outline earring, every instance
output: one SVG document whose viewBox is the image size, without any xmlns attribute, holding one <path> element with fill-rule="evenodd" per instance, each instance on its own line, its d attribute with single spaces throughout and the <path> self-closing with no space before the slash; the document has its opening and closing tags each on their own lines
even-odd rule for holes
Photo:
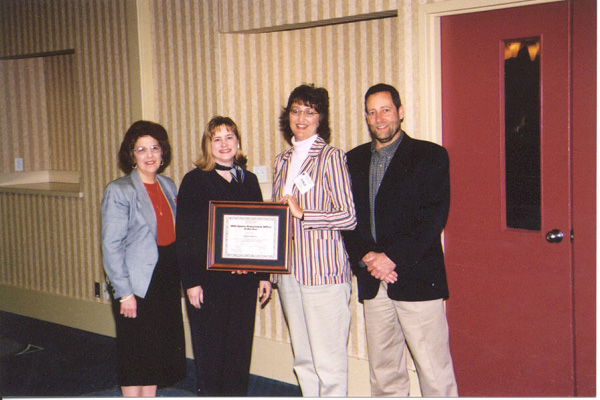
<svg viewBox="0 0 600 400">
<path fill-rule="evenodd" d="M 160 166 L 164 165 L 164 161 L 162 159 L 160 165 Z"/>
<path fill-rule="evenodd" d="M 135 162 L 132 166 L 133 169 L 137 169 L 137 165 Z"/>
</svg>

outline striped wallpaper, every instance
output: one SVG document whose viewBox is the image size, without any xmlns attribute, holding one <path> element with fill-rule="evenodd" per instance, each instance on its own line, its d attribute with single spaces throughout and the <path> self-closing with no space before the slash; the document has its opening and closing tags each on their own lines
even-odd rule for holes
<svg viewBox="0 0 600 400">
<path fill-rule="evenodd" d="M 79 137 L 76 133 L 78 124 L 77 111 L 75 103 L 75 95 L 79 90 L 75 75 L 75 54 L 58 56 L 44 57 L 44 74 L 46 78 L 46 96 L 48 127 L 48 148 L 47 153 L 51 164 L 49 169 L 63 171 L 79 171 L 81 167 L 81 161 Z"/>
<path fill-rule="evenodd" d="M 12 60 L 0 60 L 0 92 L 4 94 L 0 99 L 0 132 L 3 139 L 0 154 L 0 173 L 14 172 L 14 157 L 23 157 L 25 171 L 57 170 L 62 171 L 79 171 L 80 161 L 78 139 L 75 128 L 76 125 L 74 95 L 76 91 L 73 69 L 74 54 L 20 59 Z"/>
<path fill-rule="evenodd" d="M 14 167 L 13 157 L 23 157 L 25 170 L 49 170 L 51 157 L 44 157 L 49 145 L 48 131 L 49 132 L 44 58 L 33 58 L 32 59 L 10 60 L 4 60 L 0 61 L 0 113 L 0 132 L 2 139 L 2 146 L 0 146 L 0 172 L 12 172 Z"/>
<path fill-rule="evenodd" d="M 164 172 L 178 183 L 196 160 L 205 123 L 216 113 L 231 116 L 240 127 L 250 167 L 266 165 L 270 177 L 274 156 L 288 147 L 278 131 L 278 115 L 293 87 L 310 81 L 329 90 L 331 105 L 332 145 L 347 150 L 369 139 L 362 112 L 364 91 L 372 84 L 384 81 L 398 86 L 406 106 L 405 129 L 419 136 L 413 129 L 418 112 L 416 22 L 418 1 L 380 1 L 206 0 L 148 0 L 151 8 L 156 120 L 167 128 L 173 144 L 173 164 Z M 24 156 L 26 169 L 80 170 L 83 199 L 0 193 L 0 283 L 94 301 L 93 282 L 104 280 L 101 257 L 99 205 L 105 184 L 120 176 L 115 156 L 124 132 L 130 124 L 130 109 L 125 0 L 0 0 L 0 57 L 74 49 L 73 55 L 0 61 L 0 92 L 15 93 L 13 99 L 0 101 L 0 173 L 13 172 L 15 157 Z M 289 341 L 279 302 L 276 297 L 265 309 L 257 311 L 257 335 L 280 341 Z M 354 296 L 351 305 L 353 312 L 350 355 L 367 358 L 362 311 Z M 30 126 L 46 143 L 42 146 L 17 133 Z M 36 72 L 46 83 L 33 88 L 22 68 Z M 28 106 L 37 101 L 40 113 L 3 112 L 7 109 Z M 397 17 L 383 17 L 378 13 L 392 11 Z M 340 23 L 336 18 L 344 18 L 351 22 Z"/>
</svg>

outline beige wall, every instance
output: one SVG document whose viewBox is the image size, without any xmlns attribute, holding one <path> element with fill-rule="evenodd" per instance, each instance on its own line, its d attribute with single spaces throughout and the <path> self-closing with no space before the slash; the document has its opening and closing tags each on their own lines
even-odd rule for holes
<svg viewBox="0 0 600 400">
<path fill-rule="evenodd" d="M 153 93 L 153 119 L 167 127 L 174 149 L 173 164 L 164 172 L 178 183 L 197 157 L 204 124 L 215 114 L 229 115 L 239 124 L 251 168 L 260 165 L 266 166 L 270 176 L 273 157 L 287 147 L 278 130 L 278 115 L 291 90 L 300 83 L 312 82 L 329 90 L 331 102 L 332 145 L 348 150 L 369 139 L 362 113 L 362 98 L 368 86 L 383 81 L 397 86 L 407 107 L 404 128 L 415 136 L 425 136 L 414 127 L 419 111 L 418 86 L 417 1 L 292 1 L 143 0 L 149 29 L 139 38 L 152 54 L 151 79 L 142 83 Z M 0 285 L 90 302 L 107 303 L 94 297 L 94 282 L 104 280 L 101 257 L 99 206 L 104 186 L 120 175 L 115 157 L 121 138 L 131 122 L 130 104 L 138 100 L 130 97 L 128 18 L 126 0 L 0 0 L 0 57 L 75 49 L 65 67 L 45 58 L 19 61 L 24 64 L 51 63 L 43 72 L 46 84 L 36 88 L 30 84 L 16 87 L 1 67 L 0 88 L 11 87 L 19 107 L 13 117 L 0 116 L 0 174 L 14 173 L 14 157 L 24 157 L 25 171 L 43 168 L 80 172 L 82 198 L 0 192 Z M 290 342 L 277 298 L 257 314 L 257 337 L 283 343 Z M 362 307 L 352 298 L 353 319 L 349 351 L 354 360 L 366 360 Z M 30 113 L 22 110 L 33 105 L 24 100 L 34 93 L 46 99 L 46 112 Z M 33 125 L 48 142 L 41 146 L 25 134 Z M 0 103 L 4 108 L 14 106 L 15 102 Z M 68 68 L 68 74 L 60 74 L 61 68 Z"/>
</svg>

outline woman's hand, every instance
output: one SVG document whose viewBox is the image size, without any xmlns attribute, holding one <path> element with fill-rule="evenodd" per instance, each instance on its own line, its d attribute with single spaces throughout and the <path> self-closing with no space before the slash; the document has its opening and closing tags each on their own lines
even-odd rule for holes
<svg viewBox="0 0 600 400">
<path fill-rule="evenodd" d="M 120 314 L 127 318 L 137 318 L 137 302 L 134 295 L 129 296 L 125 296 L 120 299 Z"/>
<path fill-rule="evenodd" d="M 282 200 L 283 205 L 284 204 L 288 204 L 290 208 L 291 212 L 293 216 L 299 219 L 302 219 L 304 215 L 304 211 L 299 205 L 298 200 L 294 197 L 290 195 L 285 195 Z"/>
<path fill-rule="evenodd" d="M 263 305 L 270 299 L 272 291 L 272 285 L 270 281 L 263 281 L 261 280 L 259 284 L 259 297 L 261 305 Z"/>
<path fill-rule="evenodd" d="M 203 302 L 203 290 L 201 286 L 198 286 L 187 289 L 187 294 L 190 304 L 194 307 L 198 309 L 200 309 Z"/>
<path fill-rule="evenodd" d="M 245 270 L 235 270 L 230 272 L 232 273 L 230 274 L 236 274 L 240 275 L 242 274 L 246 274 L 249 272 Z"/>
</svg>

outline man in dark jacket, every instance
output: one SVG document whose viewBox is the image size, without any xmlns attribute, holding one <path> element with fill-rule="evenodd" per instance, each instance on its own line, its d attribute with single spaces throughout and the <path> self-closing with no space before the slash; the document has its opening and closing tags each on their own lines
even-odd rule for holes
<svg viewBox="0 0 600 400">
<path fill-rule="evenodd" d="M 372 396 L 409 396 L 409 381 L 406 367 L 407 345 L 414 359 L 423 397 L 458 396 L 449 347 L 448 328 L 443 301 L 448 295 L 443 252 L 440 237 L 446 223 L 449 207 L 449 162 L 446 150 L 437 144 L 413 139 L 400 129 L 404 112 L 397 89 L 389 85 L 379 84 L 370 88 L 365 95 L 366 121 L 373 140 L 350 151 L 347 156 L 357 217 L 356 230 L 343 232 L 347 251 L 358 279 L 359 299 L 364 305 L 371 376 Z"/>
</svg>

